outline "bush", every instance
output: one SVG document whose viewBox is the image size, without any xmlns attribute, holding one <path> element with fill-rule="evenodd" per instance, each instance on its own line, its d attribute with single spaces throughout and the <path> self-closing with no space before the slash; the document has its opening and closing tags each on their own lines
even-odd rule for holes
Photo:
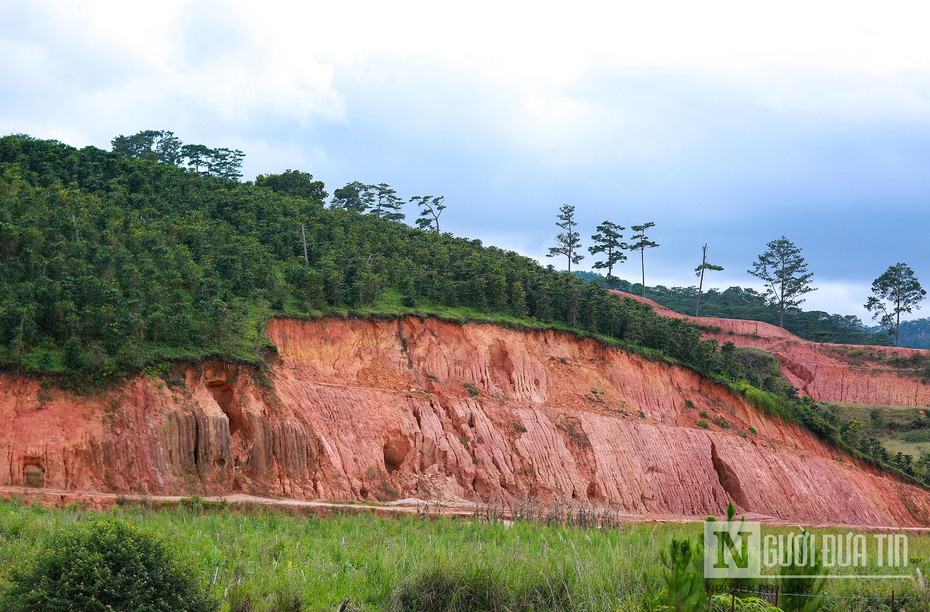
<svg viewBox="0 0 930 612">
<path fill-rule="evenodd" d="M 572 607 L 571 587 L 574 579 L 571 574 L 559 570 L 553 575 L 536 577 L 521 584 L 508 585 L 506 580 L 487 566 L 468 564 L 461 566 L 446 565 L 432 568 L 420 572 L 394 590 L 387 609 L 403 612 L 412 612 L 441 610 L 449 612 L 533 610 L 564 610 Z"/>
<path fill-rule="evenodd" d="M 506 610 L 510 608 L 512 596 L 494 576 L 485 568 L 471 567 L 464 570 L 457 568 L 434 569 L 423 573 L 398 589 L 394 594 L 392 604 L 393 609 L 404 611 L 455 610 L 465 611 L 470 610 Z"/>
<path fill-rule="evenodd" d="M 11 611 L 54 610 L 166 610 L 211 611 L 217 609 L 217 603 L 197 586 L 191 577 L 191 571 L 173 557 L 160 541 L 137 527 L 114 518 L 80 525 L 55 537 L 47 548 L 27 567 L 13 570 L 8 590 L 0 601 L 0 608 Z"/>
</svg>

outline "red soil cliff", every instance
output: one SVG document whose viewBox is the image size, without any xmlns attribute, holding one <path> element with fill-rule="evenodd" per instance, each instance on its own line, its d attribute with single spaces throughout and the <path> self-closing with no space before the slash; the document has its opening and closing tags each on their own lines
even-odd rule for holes
<svg viewBox="0 0 930 612">
<path fill-rule="evenodd" d="M 547 501 L 560 497 L 635 514 L 702 516 L 721 513 L 730 498 L 744 511 L 791 521 L 881 525 L 927 525 L 930 521 L 930 493 L 867 467 L 827 446 L 802 429 L 773 422 L 737 396 L 691 372 L 557 332 L 519 332 L 486 325 L 460 325 L 409 317 L 397 320 L 273 321 L 268 332 L 280 352 L 268 375 L 220 363 L 179 371 L 165 380 L 140 376 L 103 393 L 85 397 L 43 387 L 36 381 L 0 375 L 0 484 L 150 494 L 243 492 L 299 498 L 364 499 L 419 498 L 514 501 L 531 495 Z M 702 410 L 718 422 L 706 430 L 696 426 Z"/>
<path fill-rule="evenodd" d="M 889 347 L 869 347 L 811 342 L 797 337 L 782 328 L 763 322 L 707 317 L 693 317 L 676 313 L 640 296 L 614 291 L 613 293 L 648 304 L 660 315 L 687 320 L 706 329 L 705 337 L 717 338 L 721 342 L 732 341 L 735 345 L 760 348 L 771 352 L 779 362 L 784 376 L 802 393 L 820 401 L 912 407 L 930 406 L 930 385 L 923 381 L 928 373 L 901 368 L 893 363 L 895 358 L 906 359 L 914 356 L 930 358 L 930 350 Z"/>
</svg>

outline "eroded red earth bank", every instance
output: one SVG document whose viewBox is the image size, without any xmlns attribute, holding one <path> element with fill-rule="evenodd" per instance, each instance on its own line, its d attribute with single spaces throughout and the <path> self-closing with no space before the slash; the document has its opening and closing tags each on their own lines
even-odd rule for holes
<svg viewBox="0 0 930 612">
<path fill-rule="evenodd" d="M 685 368 L 658 363 L 557 332 L 523 332 L 476 324 L 461 325 L 409 317 L 396 320 L 273 321 L 268 332 L 280 352 L 268 375 L 260 376 L 245 368 L 218 363 L 176 372 L 168 381 L 139 376 L 102 394 L 85 397 L 42 388 L 37 381 L 4 375 L 0 379 L 0 485 L 119 493 L 220 495 L 238 493 L 299 499 L 374 500 L 408 498 L 512 503 L 528 497 L 607 506 L 626 514 L 698 517 L 720 513 L 731 498 L 743 512 L 803 523 L 914 526 L 930 524 L 930 493 L 858 463 L 799 428 L 773 421 L 737 396 Z M 696 426 L 702 411 L 730 428 Z"/>
</svg>

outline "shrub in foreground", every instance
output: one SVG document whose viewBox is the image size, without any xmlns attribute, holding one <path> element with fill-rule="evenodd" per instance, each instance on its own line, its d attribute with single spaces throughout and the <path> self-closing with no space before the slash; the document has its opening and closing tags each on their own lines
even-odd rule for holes
<svg viewBox="0 0 930 612">
<path fill-rule="evenodd" d="M 11 611 L 54 610 L 125 610 L 167 611 L 184 610 L 195 612 L 216 610 L 218 604 L 197 586 L 186 567 L 173 557 L 161 542 L 136 526 L 114 519 L 108 519 L 80 525 L 55 537 L 47 548 L 27 567 L 13 572 L 10 586 L 0 601 L 0 608 Z"/>
</svg>

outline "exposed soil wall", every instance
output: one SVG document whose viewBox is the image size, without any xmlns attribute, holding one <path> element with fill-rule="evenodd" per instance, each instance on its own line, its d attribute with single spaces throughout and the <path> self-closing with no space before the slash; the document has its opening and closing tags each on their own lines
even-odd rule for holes
<svg viewBox="0 0 930 612">
<path fill-rule="evenodd" d="M 687 369 L 654 362 L 561 333 L 512 331 L 485 325 L 459 325 L 409 317 L 390 321 L 357 320 L 273 321 L 268 334 L 280 350 L 278 358 L 264 377 L 234 366 L 210 364 L 176 373 L 169 381 L 139 376 L 102 394 L 85 397 L 44 388 L 36 381 L 0 375 L 0 484 L 133 493 L 247 493 L 307 499 L 433 499 L 512 502 L 528 496 L 611 507 L 627 513 L 696 516 L 721 513 L 731 498 L 743 512 L 802 522 L 883 525 L 925 525 L 930 523 L 930 493 L 857 463 L 820 442 L 804 430 L 772 421 L 736 396 Z M 703 410 L 712 424 L 706 430 L 697 426 Z"/>
</svg>

